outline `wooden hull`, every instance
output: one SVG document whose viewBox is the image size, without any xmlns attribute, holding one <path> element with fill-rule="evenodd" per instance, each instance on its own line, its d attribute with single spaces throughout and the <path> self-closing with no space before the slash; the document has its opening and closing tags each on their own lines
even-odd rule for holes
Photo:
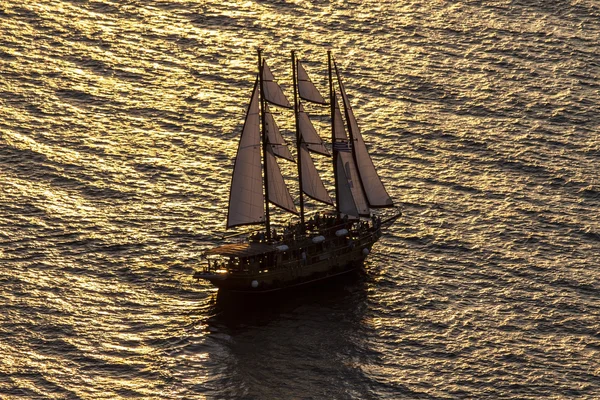
<svg viewBox="0 0 600 400">
<path fill-rule="evenodd" d="M 381 237 L 381 229 L 368 231 L 350 245 L 337 246 L 321 253 L 313 253 L 305 260 L 295 260 L 283 263 L 275 263 L 257 272 L 238 272 L 230 271 L 223 273 L 198 273 L 196 277 L 207 280 L 223 291 L 235 293 L 267 293 L 289 288 L 316 283 L 328 279 L 355 271 L 363 266 L 364 261 L 370 252 L 372 245 Z"/>
</svg>

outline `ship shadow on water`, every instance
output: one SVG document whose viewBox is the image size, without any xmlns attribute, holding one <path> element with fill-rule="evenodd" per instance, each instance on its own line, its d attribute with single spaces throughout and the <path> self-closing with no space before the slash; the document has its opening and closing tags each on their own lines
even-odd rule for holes
<svg viewBox="0 0 600 400">
<path fill-rule="evenodd" d="M 282 315 L 290 313 L 303 306 L 329 307 L 339 305 L 359 302 L 366 297 L 367 275 L 362 269 L 336 277 L 311 284 L 268 293 L 252 294 L 233 293 L 219 290 L 216 295 L 214 301 L 215 310 L 214 322 L 223 324 L 229 327 L 250 326 L 261 326 L 278 319 Z"/>
<path fill-rule="evenodd" d="M 210 333 L 206 339 L 220 356 L 218 367 L 223 372 L 216 398 L 373 398 L 367 377 L 360 365 L 377 355 L 368 339 L 368 328 L 364 323 L 368 291 L 372 281 L 364 272 L 351 273 L 308 286 L 302 286 L 288 290 L 255 296 L 233 296 L 218 292 L 214 299 L 213 314 L 206 322 Z M 354 384 L 350 393 L 347 386 L 331 383 L 336 382 L 350 381 Z"/>
</svg>

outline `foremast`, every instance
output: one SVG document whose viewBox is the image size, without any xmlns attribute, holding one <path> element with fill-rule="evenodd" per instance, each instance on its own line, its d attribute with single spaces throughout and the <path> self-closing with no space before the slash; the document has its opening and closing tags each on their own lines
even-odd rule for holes
<svg viewBox="0 0 600 400">
<path fill-rule="evenodd" d="M 340 197 L 338 187 L 339 187 L 338 166 L 338 152 L 335 148 L 336 136 L 335 102 L 336 102 L 333 82 L 332 69 L 332 59 L 331 50 L 327 50 L 328 60 L 328 73 L 329 91 L 330 109 L 331 131 L 332 154 L 334 179 L 335 195 L 335 200 L 336 214 L 341 216 L 340 205 Z"/>
<path fill-rule="evenodd" d="M 344 106 L 347 126 L 350 138 L 352 154 L 364 194 L 370 208 L 377 208 L 394 207 L 393 201 L 387 192 L 376 170 L 373 162 L 369 154 L 359 128 L 348 98 L 346 94 L 344 86 L 335 61 L 333 61 L 338 81 L 340 92 Z"/>
</svg>

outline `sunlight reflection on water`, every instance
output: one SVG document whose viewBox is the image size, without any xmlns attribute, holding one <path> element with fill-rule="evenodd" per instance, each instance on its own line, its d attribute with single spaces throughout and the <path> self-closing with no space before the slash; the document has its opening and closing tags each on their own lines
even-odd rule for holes
<svg viewBox="0 0 600 400">
<path fill-rule="evenodd" d="M 600 137 L 597 44 L 600 39 L 600 12 L 594 2 L 584 0 L 565 4 L 495 2 L 483 4 L 464 2 L 253 2 L 171 1 L 121 4 L 104 1 L 1 3 L 3 43 L 0 47 L 0 253 L 1 308 L 0 338 L 0 395 L 32 398 L 176 398 L 193 397 L 306 398 L 598 397 L 598 243 L 600 239 L 598 163 Z M 378 170 L 393 197 L 405 207 L 405 214 L 378 243 L 366 266 L 368 275 L 317 293 L 305 292 L 240 311 L 216 302 L 214 289 L 191 278 L 201 251 L 217 243 L 223 233 L 231 168 L 255 72 L 256 48 L 260 45 L 284 90 L 291 92 L 289 51 L 297 50 L 314 82 L 327 94 L 326 49 L 332 50 L 344 75 L 351 101 Z M 327 111 L 314 106 L 309 110 L 324 138 L 328 138 Z M 290 136 L 294 118 L 286 111 L 275 112 L 283 132 Z"/>
</svg>

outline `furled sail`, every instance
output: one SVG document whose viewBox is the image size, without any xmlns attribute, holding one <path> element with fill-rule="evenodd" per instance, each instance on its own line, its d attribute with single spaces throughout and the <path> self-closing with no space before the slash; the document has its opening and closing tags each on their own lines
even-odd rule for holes
<svg viewBox="0 0 600 400">
<path fill-rule="evenodd" d="M 301 136 L 310 151 L 329 156 L 330 154 L 324 145 L 322 140 L 316 131 L 308 116 L 304 111 L 302 104 L 299 104 L 298 115 L 298 125 Z"/>
<path fill-rule="evenodd" d="M 294 203 L 284 180 L 272 149 L 268 148 L 265 156 L 267 160 L 268 185 L 269 201 L 278 206 L 291 213 L 298 214 Z"/>
<path fill-rule="evenodd" d="M 281 88 L 275 79 L 265 60 L 263 63 L 263 95 L 265 100 L 275 105 L 288 108 L 292 108 Z"/>
<path fill-rule="evenodd" d="M 304 100 L 316 103 L 323 104 L 327 104 L 323 98 L 313 83 L 310 79 L 306 71 L 299 60 L 297 62 L 298 91 L 299 96 Z"/>
<path fill-rule="evenodd" d="M 227 222 L 227 228 L 242 225 L 263 223 L 265 219 L 263 185 L 261 162 L 261 139 L 259 121 L 258 79 L 256 80 L 252 94 L 239 144 L 232 177 Z"/>
<path fill-rule="evenodd" d="M 349 130 L 352 141 L 352 147 L 355 157 L 357 169 L 370 207 L 392 207 L 393 203 L 378 175 L 372 160 L 368 152 L 352 110 L 336 65 L 336 72 L 344 106 Z"/>
<path fill-rule="evenodd" d="M 288 160 L 293 162 L 294 159 L 279 130 L 279 129 L 269 109 L 268 105 L 266 105 L 265 110 L 265 120 L 268 142 L 272 149 L 274 154 L 279 157 L 284 158 Z"/>
<path fill-rule="evenodd" d="M 315 167 L 306 144 L 304 142 L 301 147 L 300 152 L 302 171 L 302 186 L 303 192 L 313 199 L 329 204 L 333 205 L 333 202 L 326 189 Z"/>
</svg>

